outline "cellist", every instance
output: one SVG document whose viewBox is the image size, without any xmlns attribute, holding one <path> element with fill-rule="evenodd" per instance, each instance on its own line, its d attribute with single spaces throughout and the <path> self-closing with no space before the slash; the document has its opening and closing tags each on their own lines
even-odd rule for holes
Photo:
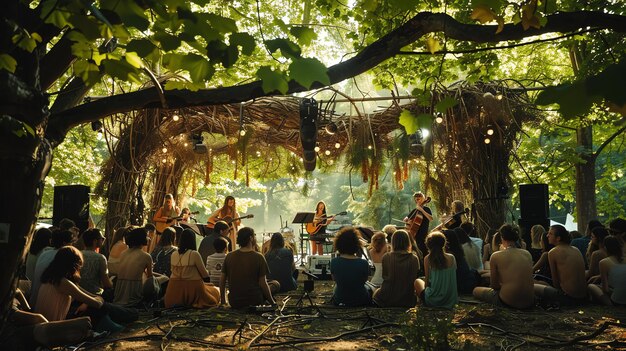
<svg viewBox="0 0 626 351">
<path fill-rule="evenodd" d="M 418 247 L 422 252 L 424 256 L 428 253 L 425 243 L 425 239 L 429 231 L 429 224 L 433 219 L 431 209 L 425 205 L 429 202 L 431 198 L 426 196 L 421 192 L 417 192 L 412 195 L 416 205 L 416 206 L 403 220 L 406 224 L 407 232 L 412 235 L 416 242 Z"/>
</svg>

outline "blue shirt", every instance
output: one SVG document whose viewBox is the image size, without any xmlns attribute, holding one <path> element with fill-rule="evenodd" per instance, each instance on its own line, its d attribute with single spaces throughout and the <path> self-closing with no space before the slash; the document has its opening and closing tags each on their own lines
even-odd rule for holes
<svg viewBox="0 0 626 351">
<path fill-rule="evenodd" d="M 292 269 L 294 262 L 293 252 L 285 248 L 281 248 L 281 249 L 269 251 L 265 256 L 269 269 L 268 280 L 277 280 L 280 284 L 280 292 L 295 290 L 297 286 L 295 279 L 293 277 L 293 273 Z"/>
<path fill-rule="evenodd" d="M 351 259 L 340 257 L 331 259 L 330 266 L 331 273 L 335 281 L 335 286 L 333 296 L 334 303 L 338 305 L 353 306 L 361 306 L 371 304 L 371 297 L 368 291 L 365 287 L 369 273 L 369 267 L 367 261 L 360 259 Z"/>
</svg>

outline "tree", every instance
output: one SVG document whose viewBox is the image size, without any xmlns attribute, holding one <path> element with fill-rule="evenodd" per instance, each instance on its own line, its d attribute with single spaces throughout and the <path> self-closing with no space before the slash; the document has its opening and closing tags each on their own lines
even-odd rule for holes
<svg viewBox="0 0 626 351">
<path fill-rule="evenodd" d="M 285 35 L 304 43 L 312 34 L 308 26 L 277 27 L 283 29 L 282 38 L 265 39 L 261 27 L 256 37 L 237 28 L 237 21 L 255 21 L 246 14 L 255 13 L 256 1 L 243 1 L 237 6 L 227 2 L 214 4 L 207 1 L 103 0 L 97 2 L 44 0 L 38 2 L 11 0 L 5 2 L 0 24 L 0 87 L 4 93 L 0 98 L 0 167 L 3 171 L 3 180 L 0 184 L 0 220 L 3 230 L 8 230 L 7 242 L 0 243 L 0 319 L 4 328 L 16 281 L 14 275 L 28 245 L 40 205 L 46 176 L 50 170 L 54 148 L 58 146 L 73 127 L 117 113 L 148 108 L 175 108 L 246 101 L 261 96 L 292 93 L 333 84 L 362 73 L 395 56 L 402 48 L 419 40 L 429 33 L 442 33 L 447 39 L 479 43 L 508 41 L 557 32 L 569 32 L 586 27 L 603 28 L 622 33 L 626 31 L 625 16 L 593 11 L 556 12 L 535 8 L 525 11 L 521 24 L 504 23 L 504 18 L 492 15 L 498 13 L 483 5 L 477 13 L 485 20 L 498 20 L 498 25 L 467 25 L 467 10 L 456 19 L 444 13 L 412 12 L 406 5 L 417 1 L 388 1 L 402 4 L 398 9 L 403 11 L 386 34 L 372 40 L 351 58 L 327 68 L 318 59 L 303 57 L 300 47 Z M 244 84 L 219 87 L 223 77 L 233 73 L 232 69 L 239 68 L 238 76 L 250 80 L 247 63 L 264 54 L 267 50 L 279 63 L 258 67 L 254 76 L 260 80 Z M 83 103 L 82 99 L 99 81 L 121 90 L 114 95 Z M 160 68 L 159 62 L 167 70 L 169 79 L 164 86 L 152 71 Z M 143 82 L 142 77 L 151 80 L 152 87 L 136 88 Z M 600 96 L 615 100 L 614 92 L 600 91 Z M 241 55 L 251 58 L 242 61 Z M 131 91 L 125 91 L 133 83 Z"/>
</svg>

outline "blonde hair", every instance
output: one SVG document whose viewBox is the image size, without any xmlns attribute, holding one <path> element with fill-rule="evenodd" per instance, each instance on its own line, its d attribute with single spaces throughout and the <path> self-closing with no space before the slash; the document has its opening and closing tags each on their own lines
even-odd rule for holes
<svg viewBox="0 0 626 351">
<path fill-rule="evenodd" d="M 542 236 L 545 232 L 545 228 L 541 225 L 537 224 L 538 225 L 534 225 L 531 229 L 531 234 L 532 242 L 531 247 L 536 249 L 541 248 L 541 244 Z"/>
<path fill-rule="evenodd" d="M 386 246 L 387 244 L 386 237 L 385 233 L 381 232 L 376 232 L 371 238 L 370 248 L 374 250 L 377 253 L 381 253 Z"/>
</svg>

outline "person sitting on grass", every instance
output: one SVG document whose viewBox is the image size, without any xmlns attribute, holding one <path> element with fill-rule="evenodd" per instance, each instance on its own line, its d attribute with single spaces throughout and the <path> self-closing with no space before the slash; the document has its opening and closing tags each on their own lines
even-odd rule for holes
<svg viewBox="0 0 626 351">
<path fill-rule="evenodd" d="M 559 304 L 561 306 L 576 306 L 587 302 L 587 285 L 585 277 L 585 269 L 584 260 L 579 250 L 570 245 L 571 238 L 566 228 L 561 225 L 552 225 L 548 233 L 548 241 L 556 247 L 549 251 L 548 257 L 552 279 L 552 286 L 548 286 L 535 284 L 535 294 L 546 302 Z"/>
<path fill-rule="evenodd" d="M 451 254 L 446 253 L 446 236 L 439 232 L 431 232 L 426 239 L 426 244 L 429 253 L 424 259 L 425 280 L 417 279 L 414 282 L 415 292 L 419 299 L 425 306 L 436 307 L 441 307 L 451 309 L 457 304 L 458 300 L 457 283 L 456 272 L 457 268 L 455 256 Z"/>
<path fill-rule="evenodd" d="M 334 249 L 339 255 L 330 261 L 330 269 L 332 278 L 335 282 L 332 300 L 335 305 L 348 306 L 352 307 L 357 306 L 364 306 L 371 305 L 372 288 L 367 283 L 369 272 L 369 266 L 366 260 L 360 259 L 356 256 L 362 249 L 362 245 L 360 240 L 361 236 L 358 230 L 352 227 L 346 227 L 339 231 L 334 240 Z"/>
<path fill-rule="evenodd" d="M 32 281 L 34 278 L 35 267 L 38 259 L 41 253 L 52 249 L 51 245 L 52 231 L 47 228 L 39 228 L 34 234 L 33 239 L 30 246 L 26 261 L 26 269 L 25 274 L 28 279 Z"/>
<path fill-rule="evenodd" d="M 509 306 L 515 308 L 522 309 L 532 307 L 534 303 L 534 289 L 532 267 L 532 256 L 528 251 L 517 247 L 516 243 L 519 239 L 519 232 L 509 224 L 505 224 L 499 229 L 502 239 L 502 245 L 503 249 L 493 254 L 490 261 L 490 287 L 476 287 L 473 291 L 474 297 L 482 301 L 490 303 L 497 306 Z"/>
<path fill-rule="evenodd" d="M 603 259 L 607 257 L 607 253 L 606 249 L 604 245 L 604 240 L 609 234 L 608 230 L 604 227 L 595 227 L 591 232 L 591 245 L 588 246 L 597 248 L 594 252 L 589 252 L 588 269 L 585 275 L 587 282 L 591 284 L 598 283 L 600 279 L 599 262 Z"/>
<path fill-rule="evenodd" d="M 272 294 L 280 289 L 280 284 L 276 281 L 272 281 L 268 282 L 266 278 L 269 270 L 267 263 L 263 255 L 255 250 L 256 246 L 256 239 L 254 230 L 249 227 L 243 227 L 237 233 L 237 243 L 240 248 L 227 254 L 222 269 L 222 274 L 220 280 L 221 302 L 222 306 L 226 304 L 226 285 L 227 281 L 229 285 L 228 302 L 232 308 L 246 308 L 252 306 L 261 305 L 265 303 L 276 304 Z"/>
<path fill-rule="evenodd" d="M 544 232 L 541 238 L 541 242 L 542 254 L 534 265 L 533 268 L 535 284 L 539 284 L 550 285 L 552 284 L 549 260 L 548 259 L 548 252 L 555 246 L 549 243 L 548 237 L 546 232 Z"/>
<path fill-rule="evenodd" d="M 624 259 L 623 244 L 616 236 L 609 236 L 604 239 L 604 245 L 608 256 L 599 262 L 599 267 L 601 279 L 601 286 L 594 284 L 588 284 L 588 290 L 593 299 L 604 305 L 609 306 L 617 305 L 622 306 L 626 306 L 626 263 Z"/>
<path fill-rule="evenodd" d="M 175 229 L 171 227 L 166 227 L 161 235 L 161 239 L 158 244 L 154 249 L 151 254 L 152 259 L 154 263 L 153 267 L 153 271 L 157 273 L 162 274 L 169 277 L 171 274 L 171 256 L 178 248 L 172 244 L 174 244 L 174 238 L 176 237 L 176 233 Z"/>
<path fill-rule="evenodd" d="M 270 240 L 270 246 L 269 250 L 265 255 L 266 260 L 269 268 L 268 279 L 278 281 L 280 284 L 280 288 L 279 292 L 285 292 L 297 289 L 297 284 L 296 280 L 298 274 L 295 265 L 293 252 L 285 247 L 285 243 L 282 234 L 277 232 L 273 234 Z"/>
<path fill-rule="evenodd" d="M 209 274 L 205 267 L 200 255 L 196 250 L 195 232 L 191 229 L 185 229 L 180 237 L 179 242 L 178 250 L 171 254 L 171 267 L 172 273 L 169 280 L 165 296 L 165 307 L 170 308 L 174 306 L 190 306 L 196 308 L 203 308 L 217 306 L 220 300 L 220 292 L 213 284 L 209 283 Z"/>
<path fill-rule="evenodd" d="M 414 307 L 416 303 L 414 284 L 419 275 L 420 269 L 420 261 L 416 256 L 409 252 L 410 244 L 409 234 L 403 230 L 397 230 L 392 237 L 392 251 L 383 256 L 381 266 L 383 281 L 381 287 L 374 292 L 373 296 L 373 300 L 376 305 L 382 307 Z"/>
<path fill-rule="evenodd" d="M 228 251 L 227 249 L 228 245 L 228 237 L 218 237 L 213 241 L 214 253 L 208 256 L 206 260 L 206 268 L 209 273 L 210 278 L 210 282 L 219 286 L 222 272 L 223 264 Z"/>
<path fill-rule="evenodd" d="M 84 242 L 85 249 L 81 251 L 83 258 L 83 265 L 81 271 L 81 275 L 80 286 L 87 291 L 96 295 L 102 295 L 106 288 L 110 293 L 113 286 L 111 279 L 109 278 L 106 258 L 98 252 L 105 239 L 98 228 L 93 228 L 85 231 L 82 235 L 82 239 Z"/>
<path fill-rule="evenodd" d="M 228 252 L 232 251 L 233 248 L 230 240 L 229 235 L 231 229 L 229 225 L 224 221 L 217 221 L 211 233 L 203 238 L 200 243 L 198 250 L 203 260 L 206 261 L 207 257 L 215 253 L 214 245 L 213 244 L 216 239 L 221 238 L 226 239 Z"/>
<path fill-rule="evenodd" d="M 369 250 L 369 255 L 375 268 L 375 272 L 370 281 L 370 283 L 376 287 L 380 287 L 383 281 L 382 262 L 383 256 L 389 251 L 386 238 L 386 234 L 382 232 L 377 232 L 372 236 L 370 240 L 371 242 Z"/>
</svg>

